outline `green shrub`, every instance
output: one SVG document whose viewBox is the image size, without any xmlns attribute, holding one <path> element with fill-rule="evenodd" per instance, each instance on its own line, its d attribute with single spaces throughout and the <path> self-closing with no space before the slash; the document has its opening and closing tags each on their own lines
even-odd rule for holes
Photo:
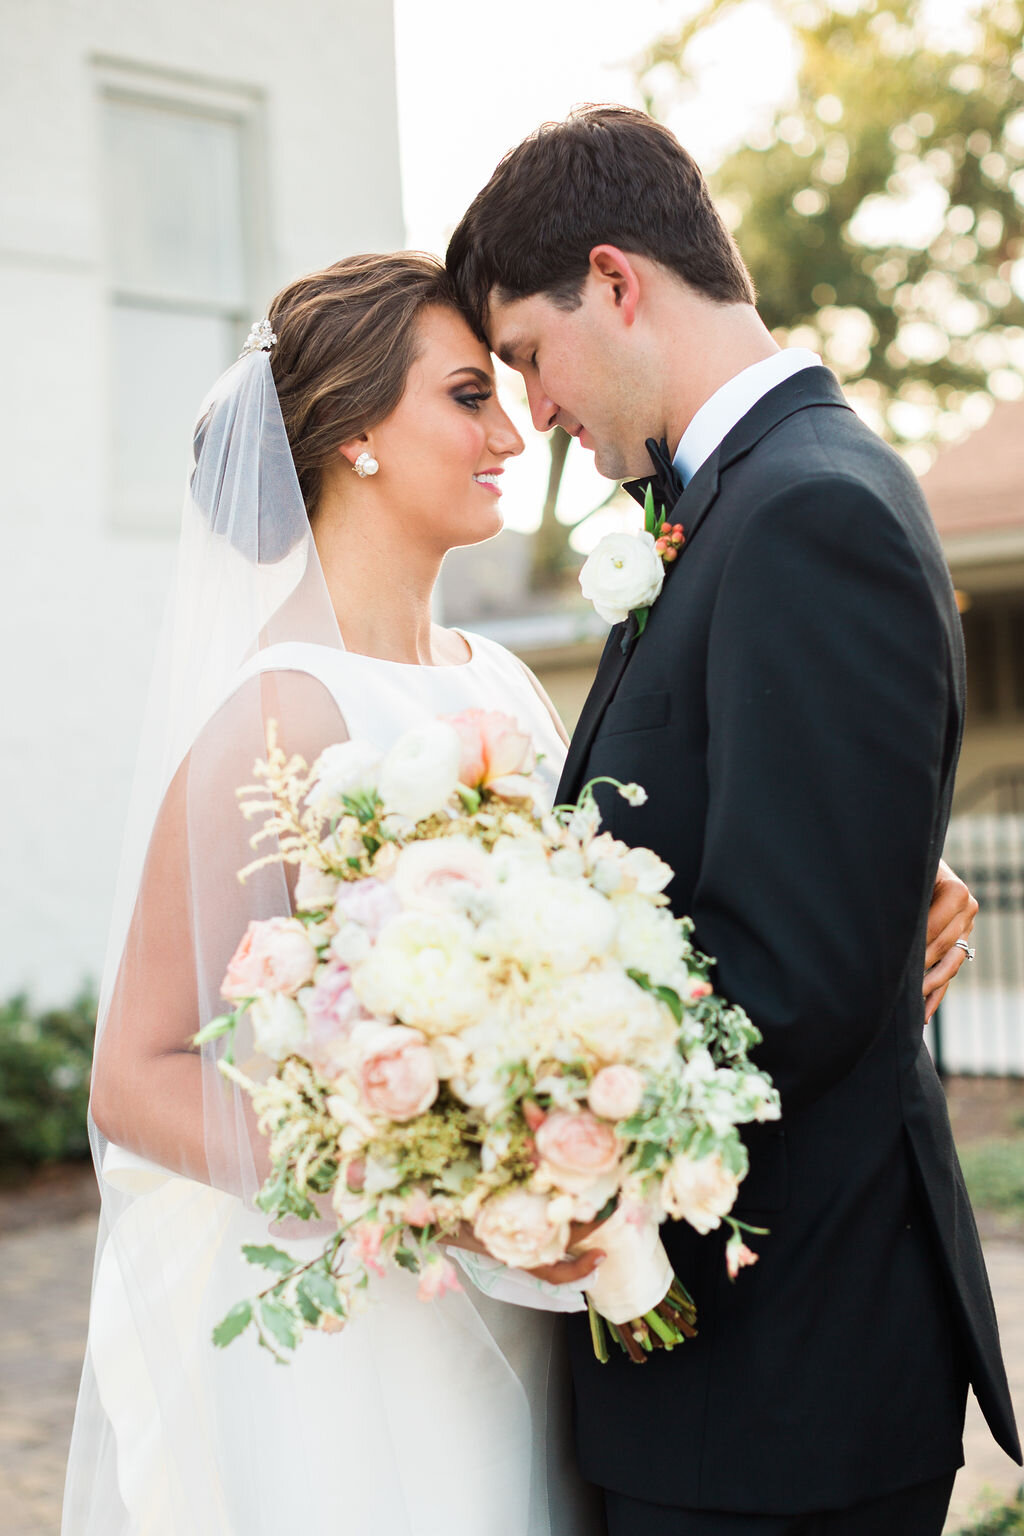
<svg viewBox="0 0 1024 1536">
<path fill-rule="evenodd" d="M 975 1524 L 960 1529 L 954 1536 L 1024 1536 L 1024 1490 L 1012 1502 L 992 1509 Z"/>
<path fill-rule="evenodd" d="M 980 1209 L 1024 1217 L 1024 1139 L 993 1138 L 963 1147 L 960 1151 L 961 1161 L 972 1204 Z"/>
<path fill-rule="evenodd" d="M 96 1006 L 91 990 L 85 989 L 64 1009 L 34 1010 L 24 994 L 0 1004 L 0 1169 L 88 1156 L 89 1148 L 86 1121 Z"/>
</svg>

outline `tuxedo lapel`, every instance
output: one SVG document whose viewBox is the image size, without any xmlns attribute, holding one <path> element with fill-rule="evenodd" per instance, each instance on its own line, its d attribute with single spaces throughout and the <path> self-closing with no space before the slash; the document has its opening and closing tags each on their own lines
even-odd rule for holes
<svg viewBox="0 0 1024 1536">
<path fill-rule="evenodd" d="M 696 533 L 718 498 L 722 477 L 729 466 L 746 456 L 772 429 L 798 411 L 811 407 L 849 408 L 833 374 L 822 366 L 803 369 L 770 390 L 730 431 L 716 450 L 702 463 L 672 508 L 664 507 L 665 521 L 683 524 L 686 539 L 675 562 L 666 572 L 666 583 L 671 579 L 692 545 Z M 611 631 L 594 682 L 573 735 L 559 787 L 558 800 L 563 803 L 575 800 L 583 784 L 588 754 L 601 721 L 623 677 L 638 639 L 633 617 L 625 624 L 616 625 Z M 648 485 L 652 483 L 656 497 L 671 480 L 662 473 L 652 481 L 645 479 L 624 484 L 624 489 L 642 505 Z"/>
</svg>

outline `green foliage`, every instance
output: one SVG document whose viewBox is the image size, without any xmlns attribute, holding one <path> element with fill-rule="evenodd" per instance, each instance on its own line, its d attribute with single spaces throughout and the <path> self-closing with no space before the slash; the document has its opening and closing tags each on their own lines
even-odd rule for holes
<svg viewBox="0 0 1024 1536">
<path fill-rule="evenodd" d="M 963 1527 L 954 1536 L 1024 1536 L 1024 1490 L 1011 1502 L 992 1509 L 976 1523 L 968 1527 Z"/>
<path fill-rule="evenodd" d="M 757 286 L 760 313 L 780 338 L 815 344 L 880 430 L 897 444 L 936 442 L 959 434 L 988 395 L 1019 398 L 1024 367 L 1024 287 L 1020 280 L 1024 241 L 1024 16 L 1017 0 L 982 0 L 976 8 L 970 52 L 951 52 L 926 28 L 924 0 L 853 0 L 839 7 L 817 0 L 775 0 L 800 56 L 796 101 L 782 106 L 767 129 L 727 158 L 711 179 Z M 651 111 L 665 113 L 690 79 L 687 51 L 694 37 L 740 2 L 710 0 L 695 18 L 651 49 L 641 75 Z M 929 202 L 937 214 L 895 231 L 891 218 L 895 205 L 914 196 Z"/>
<path fill-rule="evenodd" d="M 1024 1139 L 993 1138 L 963 1147 L 960 1152 L 960 1158 L 972 1204 L 979 1208 L 1024 1219 Z"/>
<path fill-rule="evenodd" d="M 19 995 L 0 1005 L 0 1168 L 33 1165 L 65 1159 L 85 1158 L 89 1151 L 86 1120 L 96 1009 L 95 997 L 86 988 L 64 1009 L 34 1010 L 25 994 Z"/>
</svg>

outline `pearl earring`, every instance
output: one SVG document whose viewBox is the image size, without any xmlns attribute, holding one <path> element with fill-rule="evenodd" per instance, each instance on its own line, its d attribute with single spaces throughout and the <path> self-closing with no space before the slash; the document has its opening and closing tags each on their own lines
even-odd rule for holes
<svg viewBox="0 0 1024 1536">
<path fill-rule="evenodd" d="M 375 475 L 379 469 L 379 463 L 369 452 L 364 451 L 356 459 L 353 467 L 360 478 Z"/>
</svg>

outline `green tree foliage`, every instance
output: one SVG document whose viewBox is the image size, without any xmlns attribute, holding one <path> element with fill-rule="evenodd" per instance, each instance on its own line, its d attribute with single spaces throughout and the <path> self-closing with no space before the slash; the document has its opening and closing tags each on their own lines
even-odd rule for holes
<svg viewBox="0 0 1024 1536">
<path fill-rule="evenodd" d="M 89 1149 L 86 1120 L 96 1007 L 95 997 L 85 990 L 66 1008 L 36 1011 L 22 994 L 0 1005 L 0 1168 L 31 1165 L 63 1159 L 87 1157 Z"/>
<path fill-rule="evenodd" d="M 760 312 L 780 339 L 815 345 L 882 432 L 897 444 L 933 443 L 959 436 L 987 397 L 1019 398 L 1024 386 L 1024 12 L 1015 0 L 982 0 L 973 16 L 969 51 L 928 33 L 923 0 L 851 0 L 839 5 L 813 0 L 774 0 L 792 34 L 800 61 L 796 97 L 778 109 L 768 127 L 726 159 L 711 179 L 757 285 Z M 688 51 L 694 37 L 743 0 L 712 0 L 678 32 L 657 42 L 643 62 L 640 77 L 651 112 L 663 114 L 691 81 Z M 920 211 L 917 233 L 895 215 L 910 199 Z"/>
</svg>

